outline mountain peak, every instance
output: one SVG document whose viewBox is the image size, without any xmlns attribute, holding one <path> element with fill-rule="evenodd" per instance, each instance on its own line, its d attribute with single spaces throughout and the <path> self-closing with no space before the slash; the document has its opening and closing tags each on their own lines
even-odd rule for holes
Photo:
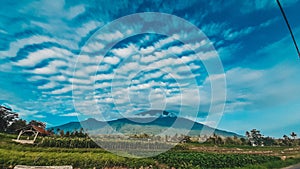
<svg viewBox="0 0 300 169">
<path fill-rule="evenodd" d="M 177 116 L 173 113 L 167 112 L 169 111 L 161 110 L 148 110 L 150 111 L 146 111 L 136 114 L 138 115 L 145 116 L 149 116 L 164 117 L 169 117 L 167 116 L 171 117 L 175 117 Z"/>
<path fill-rule="evenodd" d="M 83 121 L 81 122 L 93 122 L 98 121 L 94 118 L 89 118 Z"/>
</svg>

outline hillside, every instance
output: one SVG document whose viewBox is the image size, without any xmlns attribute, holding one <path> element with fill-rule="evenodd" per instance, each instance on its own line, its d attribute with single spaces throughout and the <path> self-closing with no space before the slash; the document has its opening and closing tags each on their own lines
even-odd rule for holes
<svg viewBox="0 0 300 169">
<path fill-rule="evenodd" d="M 185 134 L 189 129 L 188 135 L 192 136 L 196 136 L 202 133 L 208 132 L 215 129 L 210 127 L 205 125 L 185 118 L 179 117 L 165 111 L 162 111 L 162 114 L 157 117 L 142 117 L 145 115 L 150 113 L 153 115 L 159 111 L 150 111 L 139 114 L 140 116 L 129 118 L 123 118 L 105 122 L 90 118 L 84 121 L 78 122 L 72 122 L 57 126 L 48 129 L 53 129 L 55 133 L 58 129 L 66 131 L 71 131 L 78 130 L 83 127 L 85 130 L 92 131 L 103 134 L 114 134 L 117 132 L 124 134 L 139 134 L 143 133 L 152 134 L 158 134 L 163 132 L 167 130 L 166 135 Z M 235 133 L 217 129 L 216 128 L 214 133 L 220 136 L 228 137 L 229 136 L 243 137 Z M 205 129 L 202 131 L 203 127 Z"/>
</svg>

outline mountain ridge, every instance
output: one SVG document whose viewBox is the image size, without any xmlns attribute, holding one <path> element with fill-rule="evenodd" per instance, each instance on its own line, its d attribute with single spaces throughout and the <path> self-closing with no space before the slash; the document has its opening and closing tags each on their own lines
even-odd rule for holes
<svg viewBox="0 0 300 169">
<path fill-rule="evenodd" d="M 141 117 L 123 118 L 113 120 L 105 122 L 97 120 L 93 118 L 88 119 L 80 122 L 71 122 L 61 125 L 53 127 L 47 129 L 53 129 L 54 132 L 58 131 L 58 129 L 71 132 L 83 128 L 86 130 L 91 131 L 95 130 L 103 133 L 104 129 L 108 127 L 118 132 L 125 134 L 139 134 L 143 133 L 152 134 L 158 134 L 168 129 L 171 129 L 171 134 L 179 134 L 173 132 L 179 132 L 188 131 L 187 135 L 192 136 L 197 136 L 201 133 L 213 133 L 220 136 L 229 137 L 234 137 L 232 136 L 240 137 L 244 137 L 233 132 L 217 129 L 211 127 L 198 122 L 196 122 L 186 118 L 174 116 L 175 115 L 166 111 L 160 111 L 163 112 L 159 117 L 142 117 L 147 113 L 140 113 Z M 105 131 L 108 135 L 110 132 Z"/>
</svg>

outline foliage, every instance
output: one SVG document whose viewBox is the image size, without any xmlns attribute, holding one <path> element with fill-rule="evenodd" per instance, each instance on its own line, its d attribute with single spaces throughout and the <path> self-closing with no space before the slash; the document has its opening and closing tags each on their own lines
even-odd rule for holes
<svg viewBox="0 0 300 169">
<path fill-rule="evenodd" d="M 94 140 L 88 137 L 83 138 L 77 137 L 72 137 L 67 138 L 67 137 L 62 138 L 56 137 L 43 137 L 45 138 L 41 139 L 37 146 L 42 147 L 50 147 L 71 148 L 98 148 L 99 146 L 93 141 L 96 140 L 99 144 L 100 142 L 101 146 L 111 150 L 134 150 L 135 148 L 147 150 L 154 150 L 169 149 L 170 145 L 165 143 L 159 142 L 152 142 L 128 139 L 116 139 L 118 140 L 112 139 L 106 139 L 94 138 Z"/>
<path fill-rule="evenodd" d="M 206 144 L 219 145 L 246 145 L 246 141 L 245 138 L 231 137 L 222 137 L 214 134 L 214 135 L 208 138 L 205 142 Z"/>
<path fill-rule="evenodd" d="M 259 130 L 253 129 L 249 132 L 247 130 L 246 135 L 248 138 L 250 142 L 253 146 L 259 146 L 264 145 L 263 139 L 263 135 L 261 134 Z"/>
<path fill-rule="evenodd" d="M 18 114 L 17 114 L 11 111 L 13 110 L 4 106 L 0 106 L 0 132 L 7 132 L 8 127 L 16 120 L 17 117 L 18 119 Z"/>
<path fill-rule="evenodd" d="M 0 164 L 4 164 L 5 166 L 16 165 L 16 164 L 21 165 L 72 165 L 73 167 L 88 168 L 92 168 L 96 167 L 98 168 L 119 166 L 130 167 L 155 165 L 154 161 L 150 159 L 142 159 L 140 160 L 136 159 L 132 159 L 128 160 L 128 158 L 120 157 L 110 153 L 106 152 L 102 153 L 86 152 L 78 152 L 75 150 L 72 152 L 62 152 L 58 150 L 55 152 L 50 152 L 46 151 L 36 152 L 21 151 L 11 150 L 8 151 L 0 148 Z"/>
<path fill-rule="evenodd" d="M 19 119 L 15 120 L 9 127 L 8 125 L 7 132 L 10 133 L 16 133 L 17 130 L 22 128 L 26 126 L 26 120 Z"/>
<path fill-rule="evenodd" d="M 297 136 L 298 135 L 294 132 L 293 132 L 289 135 L 295 140 Z"/>
<path fill-rule="evenodd" d="M 59 128 L 56 129 L 56 133 L 58 136 L 65 137 L 81 137 L 83 138 L 88 137 L 87 133 L 85 133 L 83 128 L 79 128 L 81 129 L 78 131 L 76 130 L 72 132 L 68 131 L 65 133 L 64 130 L 60 130 Z"/>
<path fill-rule="evenodd" d="M 0 166 L 4 167 L 13 166 L 17 164 L 22 165 L 71 165 L 75 168 L 97 168 L 114 167 L 116 166 L 128 168 L 139 168 L 152 166 L 152 168 L 159 168 L 163 167 L 168 168 L 174 167 L 179 168 L 223 168 L 227 167 L 229 168 L 242 167 L 246 169 L 249 168 L 271 168 L 275 166 L 284 167 L 299 162 L 299 159 L 288 159 L 285 161 L 280 160 L 279 157 L 258 155 L 236 154 L 222 154 L 195 152 L 187 149 L 188 144 L 184 144 L 181 146 L 177 146 L 173 149 L 169 151 L 152 158 L 137 159 L 117 156 L 100 148 L 60 148 L 52 147 L 52 145 L 40 147 L 42 145 L 21 145 L 10 141 L 17 136 L 16 135 L 0 134 Z M 80 140 L 80 143 L 87 138 L 47 138 L 45 139 L 62 140 Z M 250 150 L 265 149 L 268 147 L 252 147 L 248 146 Z M 40 136 L 39 141 L 43 140 Z M 68 144 L 66 147 L 70 147 Z"/>
<path fill-rule="evenodd" d="M 70 148 L 95 148 L 99 147 L 92 139 L 88 138 L 77 138 L 79 137 L 73 138 L 60 138 L 50 137 L 46 137 L 42 139 L 42 140 L 38 145 L 38 146 L 45 147 L 53 147 Z"/>
<path fill-rule="evenodd" d="M 167 164 L 168 166 L 178 168 L 215 168 L 238 167 L 242 167 L 251 164 L 261 164 L 270 161 L 277 161 L 281 159 L 279 157 L 269 156 L 256 155 L 240 154 L 216 154 L 210 153 L 188 152 L 169 152 L 167 153 L 163 153 L 154 158 L 159 161 L 158 162 Z"/>
<path fill-rule="evenodd" d="M 295 164 L 300 163 L 300 159 L 298 158 L 290 158 L 284 161 L 280 160 L 276 161 L 272 161 L 261 164 L 249 165 L 244 166 L 246 167 L 236 167 L 233 169 L 276 169 L 283 168 L 287 166 L 290 166 Z"/>
<path fill-rule="evenodd" d="M 43 128 L 44 130 L 46 128 L 46 124 L 42 122 L 36 120 L 32 120 L 27 124 L 32 125 Z"/>
</svg>

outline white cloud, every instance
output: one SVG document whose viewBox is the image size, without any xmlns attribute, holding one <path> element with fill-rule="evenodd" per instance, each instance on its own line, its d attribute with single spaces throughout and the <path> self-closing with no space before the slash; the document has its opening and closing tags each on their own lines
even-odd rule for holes
<svg viewBox="0 0 300 169">
<path fill-rule="evenodd" d="M 284 62 L 280 64 L 275 66 L 268 69 L 260 70 L 251 69 L 247 68 L 235 68 L 230 70 L 226 72 L 226 75 L 228 87 L 228 92 L 227 99 L 232 103 L 227 106 L 227 111 L 233 112 L 237 110 L 243 109 L 252 110 L 262 110 L 269 107 L 277 106 L 291 102 L 295 101 L 300 93 L 296 84 L 300 80 L 297 75 L 299 72 L 295 65 L 290 64 L 286 70 L 287 64 L 288 63 Z"/>
<path fill-rule="evenodd" d="M 103 64 L 105 65 L 102 64 L 100 65 L 99 65 L 97 69 L 98 69 L 99 72 L 108 71 L 111 67 L 111 65 L 107 64 Z"/>
<path fill-rule="evenodd" d="M 46 116 L 44 115 L 34 115 L 35 118 L 46 118 Z"/>
<path fill-rule="evenodd" d="M 104 57 L 103 61 L 106 63 L 113 65 L 115 65 L 119 63 L 120 61 L 121 60 L 117 57 L 111 56 L 113 57 L 106 56 L 108 57 Z"/>
<path fill-rule="evenodd" d="M 124 36 L 120 31 L 116 31 L 113 33 L 109 33 L 99 34 L 96 38 L 96 39 L 103 40 L 109 42 L 118 40 L 123 38 Z"/>
<path fill-rule="evenodd" d="M 218 23 L 214 22 L 210 22 L 212 23 L 204 24 L 201 28 L 201 29 L 203 32 L 204 33 L 208 36 L 210 37 L 211 36 L 217 36 L 223 33 L 224 30 L 227 29 L 228 25 L 228 23 L 224 22 Z"/>
<path fill-rule="evenodd" d="M 64 82 L 62 81 L 67 81 L 67 78 L 69 78 L 63 75 L 55 75 L 57 76 L 53 75 L 49 78 L 51 81 Z"/>
<path fill-rule="evenodd" d="M 41 75 L 48 75 L 58 73 L 58 68 L 62 66 L 66 66 L 67 65 L 66 62 L 58 60 L 53 60 L 55 61 L 50 62 L 47 66 L 39 68 L 37 68 L 31 71 L 33 73 Z"/>
<path fill-rule="evenodd" d="M 113 48 L 112 53 L 121 58 L 126 58 L 130 56 L 131 55 L 135 54 L 138 50 L 136 46 L 132 44 L 128 45 L 128 46 L 124 48 L 120 48 L 114 49 Z"/>
<path fill-rule="evenodd" d="M 54 38 L 51 38 L 47 36 L 37 35 L 35 35 L 30 37 L 22 39 L 18 39 L 17 41 L 11 42 L 9 46 L 9 50 L 7 51 L 1 51 L 0 53 L 2 56 L 15 57 L 18 51 L 25 46 L 28 45 L 38 44 L 46 42 L 56 42 L 58 41 Z"/>
<path fill-rule="evenodd" d="M 95 81 L 100 80 L 98 81 L 106 80 L 110 80 L 114 79 L 114 76 L 116 76 L 112 73 L 108 74 L 98 74 L 94 77 Z"/>
<path fill-rule="evenodd" d="M 86 85 L 91 85 L 92 83 L 93 82 L 89 79 L 85 79 L 75 78 L 69 78 L 69 82 L 73 84 Z"/>
<path fill-rule="evenodd" d="M 150 63 L 157 60 L 159 58 L 153 55 L 148 55 L 146 56 L 141 57 L 141 59 L 140 59 L 142 63 Z"/>
<path fill-rule="evenodd" d="M 64 117 L 68 117 L 79 116 L 80 114 L 76 112 L 71 112 L 73 113 L 61 114 L 60 116 Z"/>
<path fill-rule="evenodd" d="M 149 46 L 145 48 L 141 48 L 140 51 L 141 54 L 148 54 L 152 53 L 155 49 L 153 46 Z"/>
<path fill-rule="evenodd" d="M 76 33 L 82 37 L 84 37 L 91 31 L 102 25 L 103 23 L 97 21 L 91 20 L 93 21 L 89 21 L 85 23 L 75 30 Z"/>
<path fill-rule="evenodd" d="M 37 52 L 30 53 L 27 57 L 27 58 L 20 60 L 16 63 L 16 65 L 24 67 L 32 67 L 41 62 L 44 60 L 52 58 L 54 59 L 61 58 L 66 58 L 72 55 L 72 54 L 70 51 L 63 49 L 55 47 L 51 48 L 48 48 L 36 51 Z"/>
<path fill-rule="evenodd" d="M 50 94 L 58 95 L 66 93 L 71 91 L 72 89 L 72 85 L 68 85 L 62 88 L 51 91 Z"/>
<path fill-rule="evenodd" d="M 111 87 L 111 83 L 107 82 L 102 82 L 104 83 L 97 83 L 94 85 L 95 89 L 101 89 L 109 87 Z"/>
<path fill-rule="evenodd" d="M 115 72 L 119 74 L 120 75 L 124 75 L 128 77 L 129 78 L 131 78 L 137 74 L 135 73 L 137 73 L 145 68 L 145 66 L 143 66 L 137 62 L 122 62 L 122 63 Z M 133 72 L 133 74 L 130 74 L 128 73 Z"/>
<path fill-rule="evenodd" d="M 71 19 L 72 19 L 82 13 L 85 12 L 85 6 L 83 5 L 77 5 L 79 6 L 75 6 L 70 8 L 68 13 L 67 14 L 68 18 Z"/>
<path fill-rule="evenodd" d="M 256 26 L 251 26 L 243 28 L 239 30 L 228 29 L 225 31 L 224 31 L 223 35 L 226 40 L 233 40 L 250 34 L 259 29 L 267 27 L 273 23 L 279 20 L 278 16 L 277 18 L 273 18 L 266 21 Z"/>
<path fill-rule="evenodd" d="M 57 84 L 55 82 L 51 81 L 50 82 L 45 84 L 41 86 L 38 86 L 38 89 L 51 89 L 57 87 Z"/>
<path fill-rule="evenodd" d="M 100 51 L 105 47 L 104 44 L 94 41 L 90 42 L 85 46 L 82 48 L 82 52 L 87 53 L 85 52 L 89 53 L 93 53 L 99 51 Z"/>
<path fill-rule="evenodd" d="M 170 44 L 172 42 L 174 42 L 174 40 L 178 40 L 179 39 L 179 35 L 177 34 L 173 34 L 173 35 L 168 37 L 161 40 L 160 40 L 154 44 L 155 49 L 158 49 L 165 45 Z"/>
<path fill-rule="evenodd" d="M 29 104 L 28 106 L 28 103 L 24 103 L 27 104 L 28 107 L 24 108 L 16 104 L 12 105 L 14 106 L 10 105 L 10 106 L 14 112 L 16 112 L 19 116 L 19 118 L 22 118 L 37 114 L 39 112 L 36 110 L 32 110 L 32 106 Z"/>
</svg>

